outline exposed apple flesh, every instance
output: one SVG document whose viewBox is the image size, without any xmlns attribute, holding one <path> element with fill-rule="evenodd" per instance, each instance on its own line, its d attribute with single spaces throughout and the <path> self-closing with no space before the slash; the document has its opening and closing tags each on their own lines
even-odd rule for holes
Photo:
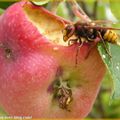
<svg viewBox="0 0 120 120">
<path fill-rule="evenodd" d="M 75 63 L 76 59 L 76 51 L 79 45 L 80 44 L 75 44 L 67 47 L 67 43 L 64 43 L 62 37 L 62 31 L 68 22 L 59 17 L 54 15 L 41 7 L 34 6 L 28 2 L 20 2 L 15 4 L 8 8 L 4 14 L 0 18 L 0 104 L 9 115 L 28 116 L 36 117 L 41 118 L 82 118 L 87 116 L 90 111 L 92 107 L 100 87 L 100 84 L 105 72 L 105 67 L 98 52 L 96 46 L 92 49 L 87 59 L 85 58 L 91 46 L 89 44 L 85 44 L 80 48 L 78 57 L 78 61 L 77 68 Z M 61 79 L 63 83 L 67 82 L 72 93 L 71 97 L 72 97 L 70 104 L 68 104 L 69 109 L 60 107 L 60 101 L 61 95 L 59 99 L 54 98 L 55 92 L 59 92 L 54 90 L 55 81 L 59 81 Z M 64 89 L 67 90 L 67 88 Z"/>
</svg>

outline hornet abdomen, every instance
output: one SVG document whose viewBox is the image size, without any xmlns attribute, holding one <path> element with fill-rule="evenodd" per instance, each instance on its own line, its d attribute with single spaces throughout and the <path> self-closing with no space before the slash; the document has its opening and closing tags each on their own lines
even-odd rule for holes
<svg viewBox="0 0 120 120">
<path fill-rule="evenodd" d="M 115 44 L 113 43 L 117 43 L 118 35 L 112 30 L 107 30 L 103 36 L 103 38 L 105 41 Z"/>
</svg>

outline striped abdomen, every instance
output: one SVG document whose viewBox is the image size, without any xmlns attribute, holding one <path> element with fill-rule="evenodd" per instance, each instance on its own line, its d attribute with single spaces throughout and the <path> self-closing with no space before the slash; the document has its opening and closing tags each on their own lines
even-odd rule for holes
<svg viewBox="0 0 120 120">
<path fill-rule="evenodd" d="M 118 35 L 112 30 L 108 30 L 104 33 L 103 38 L 105 41 L 115 44 L 113 43 L 117 43 Z"/>
</svg>

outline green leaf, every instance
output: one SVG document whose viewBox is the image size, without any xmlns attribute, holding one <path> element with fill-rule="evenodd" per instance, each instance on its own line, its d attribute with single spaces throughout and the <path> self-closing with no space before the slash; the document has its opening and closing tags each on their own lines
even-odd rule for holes
<svg viewBox="0 0 120 120">
<path fill-rule="evenodd" d="M 67 19 L 69 18 L 69 13 L 67 8 L 65 2 L 62 2 L 62 4 L 61 2 L 57 8 L 57 15 L 58 15 Z"/>
<path fill-rule="evenodd" d="M 113 72 L 113 78 L 114 82 L 113 80 L 114 85 L 114 89 L 113 98 L 119 98 L 120 96 L 120 46 L 114 45 L 110 45 L 110 48 L 112 56 L 112 68 L 110 69 L 111 71 L 112 74 Z"/>
<path fill-rule="evenodd" d="M 112 0 L 110 0 L 110 7 L 113 14 L 119 21 L 120 19 L 120 2 L 117 0 L 118 1 Z"/>
<path fill-rule="evenodd" d="M 32 1 L 33 4 L 34 2 L 34 4 L 39 6 L 42 5 L 46 4 L 50 1 L 48 0 L 35 0 L 37 1 Z"/>
<path fill-rule="evenodd" d="M 0 106 L 0 116 L 7 116 L 7 112 L 6 114 L 5 112 Z"/>
<path fill-rule="evenodd" d="M 120 98 L 120 46 L 110 44 L 109 46 L 110 48 L 110 52 L 112 56 L 111 60 L 108 55 L 109 54 L 106 54 L 105 50 L 101 44 L 100 46 L 99 44 L 98 49 L 103 60 L 111 76 L 113 80 L 114 89 L 113 92 L 112 98 Z"/>
<path fill-rule="evenodd" d="M 4 11 L 4 10 L 0 8 L 0 16 Z"/>
<path fill-rule="evenodd" d="M 105 6 L 102 4 L 98 4 L 97 11 L 97 19 L 101 19 L 99 20 L 105 19 Z"/>
<path fill-rule="evenodd" d="M 16 2 L 14 1 L 10 0 L 12 1 L 9 0 L 7 1 L 0 1 L 0 8 L 5 9 L 7 8 L 14 3 Z M 8 1 L 9 1 L 9 2 L 8 3 Z"/>
</svg>

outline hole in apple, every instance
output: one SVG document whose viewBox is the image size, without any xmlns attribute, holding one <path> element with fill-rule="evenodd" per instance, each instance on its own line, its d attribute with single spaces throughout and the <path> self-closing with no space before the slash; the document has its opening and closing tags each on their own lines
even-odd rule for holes
<svg viewBox="0 0 120 120">
<path fill-rule="evenodd" d="M 59 79 L 56 80 L 53 86 L 53 100 L 55 100 L 59 105 L 59 107 L 70 112 L 70 108 L 69 110 L 70 105 L 73 100 L 72 93 L 72 89 L 70 87 L 70 85 L 69 85 L 67 80 L 62 80 L 62 79 L 60 76 Z"/>
<path fill-rule="evenodd" d="M 71 104 L 73 100 L 72 89 L 70 84 L 70 80 L 67 76 L 67 78 L 63 77 L 65 73 L 63 71 L 62 67 L 58 67 L 58 69 L 56 73 L 55 79 L 48 88 L 48 91 L 51 95 L 52 93 L 52 101 L 53 105 L 58 105 L 59 107 L 60 108 L 70 112 L 71 111 L 70 108 Z"/>
<path fill-rule="evenodd" d="M 12 50 L 9 48 L 5 48 L 5 54 L 6 58 L 11 58 L 12 54 Z"/>
<path fill-rule="evenodd" d="M 10 58 L 12 57 L 12 51 L 8 46 L 1 43 L 0 42 L 0 47 L 4 49 L 5 55 L 5 57 L 9 59 Z"/>
</svg>

